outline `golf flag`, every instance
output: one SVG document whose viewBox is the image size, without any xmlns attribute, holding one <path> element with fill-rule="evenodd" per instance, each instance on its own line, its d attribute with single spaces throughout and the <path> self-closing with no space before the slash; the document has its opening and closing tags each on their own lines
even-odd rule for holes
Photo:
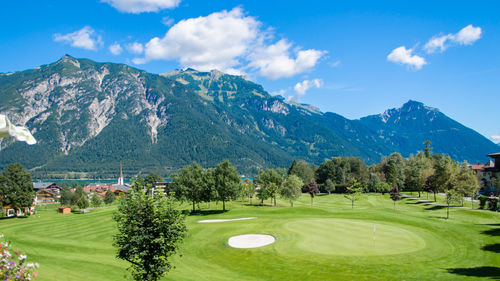
<svg viewBox="0 0 500 281">
<path fill-rule="evenodd" d="M 10 121 L 5 115 L 1 114 L 0 115 L 0 139 L 12 136 L 16 138 L 19 141 L 23 141 L 30 145 L 35 144 L 36 140 L 35 139 L 27 128 L 13 125 Z"/>
</svg>

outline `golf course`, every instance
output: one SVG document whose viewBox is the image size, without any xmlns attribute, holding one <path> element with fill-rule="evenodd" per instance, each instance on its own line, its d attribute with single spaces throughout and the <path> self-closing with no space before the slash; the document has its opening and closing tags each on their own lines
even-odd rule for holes
<svg viewBox="0 0 500 281">
<path fill-rule="evenodd" d="M 389 195 L 366 194 L 351 207 L 351 203 L 340 194 L 315 196 L 312 207 L 309 195 L 303 195 L 291 208 L 289 202 L 279 201 L 276 207 L 268 205 L 258 206 L 255 198 L 251 204 L 247 201 L 234 201 L 226 204 L 228 211 L 222 212 L 221 203 L 200 204 L 201 210 L 186 217 L 188 233 L 177 254 L 172 259 L 173 267 L 163 280 L 492 280 L 500 278 L 500 214 L 496 212 L 458 208 L 451 208 L 450 218 L 446 219 L 446 208 L 422 203 L 406 198 L 397 202 L 395 207 Z M 116 250 L 112 245 L 113 237 L 117 230 L 112 217 L 117 205 L 92 209 L 86 214 L 57 214 L 57 205 L 38 206 L 38 213 L 29 218 L 0 219 L 0 231 L 14 248 L 28 255 L 28 261 L 40 263 L 37 280 L 124 280 L 128 278 L 127 263 L 115 258 Z M 265 246 L 252 248 L 234 248 L 228 245 L 228 238 L 246 234 L 263 234 L 276 238 Z M 179 207 L 189 210 L 189 202 Z M 207 219 L 210 223 L 199 223 Z"/>
</svg>

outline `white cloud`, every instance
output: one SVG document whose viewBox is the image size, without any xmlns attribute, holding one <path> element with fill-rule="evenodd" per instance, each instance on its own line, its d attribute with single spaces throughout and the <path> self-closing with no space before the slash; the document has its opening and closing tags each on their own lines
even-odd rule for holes
<svg viewBox="0 0 500 281">
<path fill-rule="evenodd" d="M 134 63 L 139 64 L 146 63 L 153 60 L 178 60 L 182 67 L 190 67 L 202 71 L 216 69 L 233 74 L 240 74 L 251 71 L 272 79 L 287 77 L 310 70 L 316 65 L 325 52 L 313 49 L 301 50 L 285 39 L 273 43 L 271 31 L 262 29 L 262 23 L 251 16 L 247 16 L 241 8 L 235 8 L 230 11 L 224 11 L 213 13 L 207 16 L 182 20 L 171 27 L 163 38 L 155 37 L 145 44 L 144 57 L 133 59 Z"/>
<path fill-rule="evenodd" d="M 402 46 L 395 49 L 387 56 L 387 60 L 396 63 L 407 65 L 410 69 L 413 69 L 417 70 L 421 69 L 423 65 L 427 64 L 427 63 L 424 58 L 417 55 L 412 55 L 413 49 L 406 49 L 406 46 Z"/>
<path fill-rule="evenodd" d="M 287 39 L 282 39 L 276 43 L 259 49 L 254 53 L 250 55 L 250 67 L 253 67 L 257 69 L 261 75 L 271 79 L 276 79 L 284 77 L 290 77 L 303 72 L 310 70 L 316 65 L 318 61 L 325 53 L 324 51 L 316 50 L 312 49 L 308 50 L 301 50 L 296 52 L 296 58 L 290 57 L 290 48 L 293 46 L 285 40 Z"/>
<path fill-rule="evenodd" d="M 177 7 L 182 0 L 100 0 L 103 2 L 107 3 L 121 12 L 128 13 L 132 13 L 136 14 L 144 12 L 156 12 L 165 9 L 169 9 Z"/>
<path fill-rule="evenodd" d="M 424 50 L 428 53 L 433 53 L 438 50 L 441 52 L 445 51 L 449 46 L 453 44 L 466 45 L 472 45 L 476 41 L 481 38 L 482 31 L 480 27 L 475 27 L 471 25 L 468 25 L 455 34 L 450 34 L 432 37 L 424 46 Z"/>
<path fill-rule="evenodd" d="M 119 55 L 121 54 L 123 50 L 120 44 L 115 42 L 114 44 L 113 42 L 113 44 L 109 46 L 109 51 L 114 55 Z"/>
<path fill-rule="evenodd" d="M 297 101 L 297 102 L 306 94 L 309 89 L 314 88 L 321 88 L 323 85 L 323 81 L 320 79 L 316 79 L 312 80 L 305 80 L 296 84 L 294 87 L 296 94 L 288 98 L 288 100 Z"/>
<path fill-rule="evenodd" d="M 280 90 L 269 93 L 273 96 L 278 96 L 276 95 L 284 96 L 284 94 L 288 91 L 284 89 L 280 89 Z"/>
<path fill-rule="evenodd" d="M 471 25 L 468 25 L 459 31 L 457 34 L 453 35 L 453 36 L 452 40 L 462 45 L 470 45 L 474 43 L 476 41 L 481 38 L 481 35 L 482 31 L 480 27 L 475 27 Z"/>
<path fill-rule="evenodd" d="M 428 53 L 433 53 L 437 50 L 439 49 L 440 53 L 447 49 L 446 41 L 450 39 L 450 35 L 445 35 L 443 36 L 436 36 L 430 39 L 424 46 L 424 50 Z"/>
<path fill-rule="evenodd" d="M 142 54 L 144 49 L 143 45 L 137 42 L 133 42 L 135 43 L 127 44 L 127 46 L 126 47 L 129 52 L 135 54 Z"/>
<path fill-rule="evenodd" d="M 166 26 L 172 26 L 175 20 L 173 18 L 166 16 L 162 18 L 162 24 L 164 24 Z"/>
<path fill-rule="evenodd" d="M 53 35 L 54 41 L 68 43 L 72 46 L 77 48 L 81 48 L 89 50 L 96 50 L 103 45 L 102 39 L 100 35 L 95 35 L 95 32 L 93 28 L 89 26 L 86 26 L 81 29 L 77 31 L 63 35 L 58 33 Z"/>
</svg>

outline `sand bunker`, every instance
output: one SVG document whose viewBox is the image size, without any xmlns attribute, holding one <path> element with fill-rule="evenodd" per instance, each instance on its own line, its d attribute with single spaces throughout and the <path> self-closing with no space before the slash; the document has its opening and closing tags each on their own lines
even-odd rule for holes
<svg viewBox="0 0 500 281">
<path fill-rule="evenodd" d="M 262 247 L 268 245 L 269 245 L 275 242 L 275 238 L 274 237 L 270 235 L 256 234 L 245 234 L 247 235 L 242 235 L 230 237 L 228 240 L 229 247 L 230 246 L 234 248 L 253 248 Z"/>
<path fill-rule="evenodd" d="M 226 219 L 219 219 L 201 220 L 197 222 L 199 223 L 213 223 L 222 222 L 235 221 L 246 220 L 255 219 L 258 217 L 244 217 L 244 218 Z"/>
</svg>

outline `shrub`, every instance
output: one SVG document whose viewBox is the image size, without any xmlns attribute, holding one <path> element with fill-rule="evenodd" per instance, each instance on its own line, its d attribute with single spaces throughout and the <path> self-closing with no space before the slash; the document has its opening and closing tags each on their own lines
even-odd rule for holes
<svg viewBox="0 0 500 281">
<path fill-rule="evenodd" d="M 481 196 L 478 196 L 479 203 L 479 207 L 480 209 L 484 209 L 484 208 L 486 204 L 487 199 L 488 201 L 488 197 L 484 195 L 479 195 Z"/>
<path fill-rule="evenodd" d="M 497 211 L 498 200 L 497 198 L 489 197 L 487 203 L 488 201 L 488 210 Z"/>
</svg>

